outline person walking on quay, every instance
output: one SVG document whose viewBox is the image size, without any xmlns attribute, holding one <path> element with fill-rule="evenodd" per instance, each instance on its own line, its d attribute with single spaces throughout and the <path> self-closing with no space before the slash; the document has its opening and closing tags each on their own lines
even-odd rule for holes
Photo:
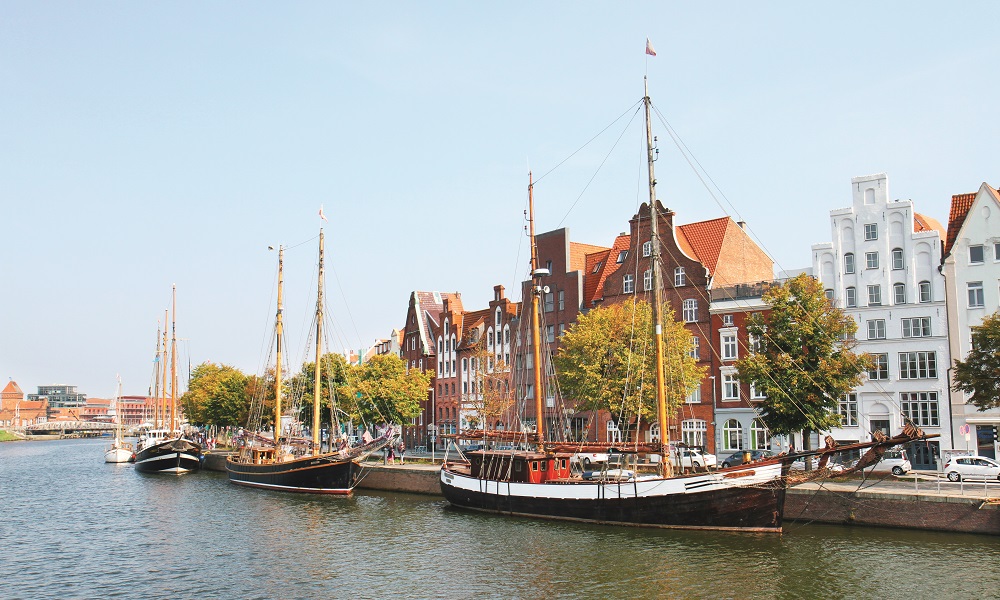
<svg viewBox="0 0 1000 600">
<path fill-rule="evenodd" d="M 404 463 L 404 456 L 405 448 L 404 444 L 401 440 L 398 445 L 398 447 L 400 463 L 402 466 Z"/>
</svg>

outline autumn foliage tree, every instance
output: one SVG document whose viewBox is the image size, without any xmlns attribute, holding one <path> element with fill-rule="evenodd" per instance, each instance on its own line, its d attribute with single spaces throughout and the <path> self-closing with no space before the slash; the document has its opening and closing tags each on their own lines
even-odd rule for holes
<svg viewBox="0 0 1000 600">
<path fill-rule="evenodd" d="M 418 369 L 406 369 L 404 361 L 398 355 L 375 355 L 364 364 L 353 367 L 348 377 L 347 394 L 344 398 L 346 411 L 359 417 L 362 422 L 371 423 L 386 423 L 401 424 L 417 416 L 421 409 L 421 403 L 427 396 L 431 375 Z"/>
<path fill-rule="evenodd" d="M 856 322 L 826 298 L 821 282 L 812 277 L 802 274 L 768 290 L 762 298 L 771 310 L 751 315 L 748 321 L 748 333 L 758 344 L 757 350 L 736 362 L 738 379 L 751 384 L 767 397 L 760 402 L 761 417 L 770 431 L 776 434 L 788 434 L 800 431 L 820 431 L 840 426 L 838 403 L 841 398 L 862 383 L 862 376 L 873 366 L 869 355 L 854 353 Z"/>
<path fill-rule="evenodd" d="M 595 308 L 579 318 L 562 337 L 555 361 L 560 387 L 564 395 L 574 399 L 577 411 L 608 410 L 616 420 L 623 416 L 639 415 L 648 422 L 656 419 L 655 353 L 652 335 L 652 309 L 646 301 L 637 300 Z M 675 320 L 673 311 L 666 305 L 663 313 L 664 376 L 668 414 L 672 413 L 699 384 L 705 371 L 690 354 L 691 336 L 682 323 Z"/>
<path fill-rule="evenodd" d="M 480 335 L 468 357 L 469 362 L 470 384 L 469 390 L 462 395 L 463 405 L 470 409 L 468 420 L 470 428 L 491 429 L 496 423 L 504 420 L 515 401 L 510 379 L 510 368 L 504 360 L 495 356 L 487 347 L 484 338 Z"/>
<path fill-rule="evenodd" d="M 187 392 L 180 399 L 182 407 L 189 421 L 198 424 L 210 424 L 218 426 L 238 426 L 246 423 L 250 408 L 251 393 L 250 388 L 250 378 L 234 367 L 228 365 L 206 362 L 197 366 L 192 372 Z"/>
<path fill-rule="evenodd" d="M 964 392 L 968 397 L 967 402 L 974 405 L 981 411 L 1000 408 L 1000 310 L 992 315 L 985 318 L 979 326 L 972 327 L 972 348 L 964 360 L 955 360 L 953 374 L 953 390 Z"/>
</svg>

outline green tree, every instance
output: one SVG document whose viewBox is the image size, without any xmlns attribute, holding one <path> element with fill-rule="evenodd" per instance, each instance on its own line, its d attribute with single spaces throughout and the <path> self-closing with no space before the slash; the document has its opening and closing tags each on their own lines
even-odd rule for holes
<svg viewBox="0 0 1000 600">
<path fill-rule="evenodd" d="M 337 394 L 338 406 L 341 410 L 345 410 L 344 405 L 351 392 L 347 389 L 348 377 L 351 367 L 342 354 L 328 353 L 321 356 L 320 391 L 321 421 L 330 422 L 330 413 L 332 394 Z M 315 362 L 306 362 L 299 373 L 295 377 L 298 388 L 302 390 L 299 417 L 303 423 L 312 423 L 315 376 Z M 357 419 L 361 415 L 351 414 L 351 419 Z M 346 402 L 348 406 L 353 407 L 354 403 Z"/>
<path fill-rule="evenodd" d="M 349 385 L 345 388 L 348 393 L 344 398 L 347 413 L 359 416 L 361 421 L 367 423 L 388 423 L 401 424 L 415 417 L 420 413 L 421 403 L 427 396 L 431 375 L 415 368 L 407 371 L 404 361 L 397 355 L 376 355 L 362 365 L 353 367 L 348 377 Z"/>
<path fill-rule="evenodd" d="M 181 397 L 181 405 L 191 423 L 221 426 L 238 426 L 246 423 L 250 407 L 250 379 L 238 369 L 228 365 L 206 362 L 197 366 L 192 372 L 188 391 Z"/>
<path fill-rule="evenodd" d="M 979 411 L 1000 408 L 1000 310 L 991 315 L 985 318 L 979 326 L 972 327 L 972 348 L 964 360 L 954 360 L 953 389 L 967 394 L 967 403 L 975 405 Z"/>
<path fill-rule="evenodd" d="M 559 351 L 555 359 L 560 387 L 566 396 L 575 400 L 577 411 L 606 410 L 616 419 L 624 415 L 639 415 L 647 421 L 656 421 L 655 355 L 652 334 L 652 309 L 646 301 L 636 300 L 597 308 L 580 317 L 561 338 Z M 674 414 L 677 408 L 700 383 L 705 371 L 690 355 L 691 335 L 681 322 L 675 320 L 673 311 L 666 305 L 663 313 L 664 377 L 668 414 Z"/>
<path fill-rule="evenodd" d="M 762 298 L 770 307 L 769 311 L 753 314 L 748 320 L 748 332 L 752 339 L 757 341 L 758 349 L 736 362 L 737 376 L 741 381 L 750 383 L 767 397 L 760 404 L 761 417 L 770 431 L 776 434 L 788 434 L 800 431 L 826 430 L 840 425 L 840 416 L 837 411 L 839 399 L 862 383 L 862 376 L 874 366 L 868 354 L 854 354 L 856 322 L 826 299 L 821 282 L 812 277 L 802 274 L 768 290 Z"/>
</svg>

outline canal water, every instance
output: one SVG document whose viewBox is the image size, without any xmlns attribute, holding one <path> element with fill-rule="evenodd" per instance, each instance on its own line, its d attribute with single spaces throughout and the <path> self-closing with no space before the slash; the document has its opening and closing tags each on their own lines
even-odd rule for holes
<svg viewBox="0 0 1000 600">
<path fill-rule="evenodd" d="M 500 517 L 455 510 L 439 497 L 361 491 L 351 498 L 319 497 L 252 490 L 229 484 L 225 474 L 206 472 L 181 476 L 143 475 L 129 465 L 103 464 L 104 440 L 0 443 L 0 598 L 222 598 L 226 599 L 275 598 L 864 598 L 998 597 L 1000 589 L 1000 541 L 996 537 L 788 523 L 782 536 L 621 528 Z"/>
</svg>

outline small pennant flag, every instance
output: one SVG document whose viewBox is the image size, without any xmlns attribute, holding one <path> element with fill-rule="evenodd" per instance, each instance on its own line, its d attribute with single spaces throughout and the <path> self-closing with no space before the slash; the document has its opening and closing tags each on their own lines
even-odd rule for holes
<svg viewBox="0 0 1000 600">
<path fill-rule="evenodd" d="M 656 52 L 651 43 L 649 39 L 650 38 L 647 38 L 646 43 L 645 53 L 648 55 L 656 57 Z"/>
<path fill-rule="evenodd" d="M 324 214 L 322 204 L 321 206 L 318 213 L 320 218 L 324 221 L 328 221 L 327 217 Z"/>
</svg>

